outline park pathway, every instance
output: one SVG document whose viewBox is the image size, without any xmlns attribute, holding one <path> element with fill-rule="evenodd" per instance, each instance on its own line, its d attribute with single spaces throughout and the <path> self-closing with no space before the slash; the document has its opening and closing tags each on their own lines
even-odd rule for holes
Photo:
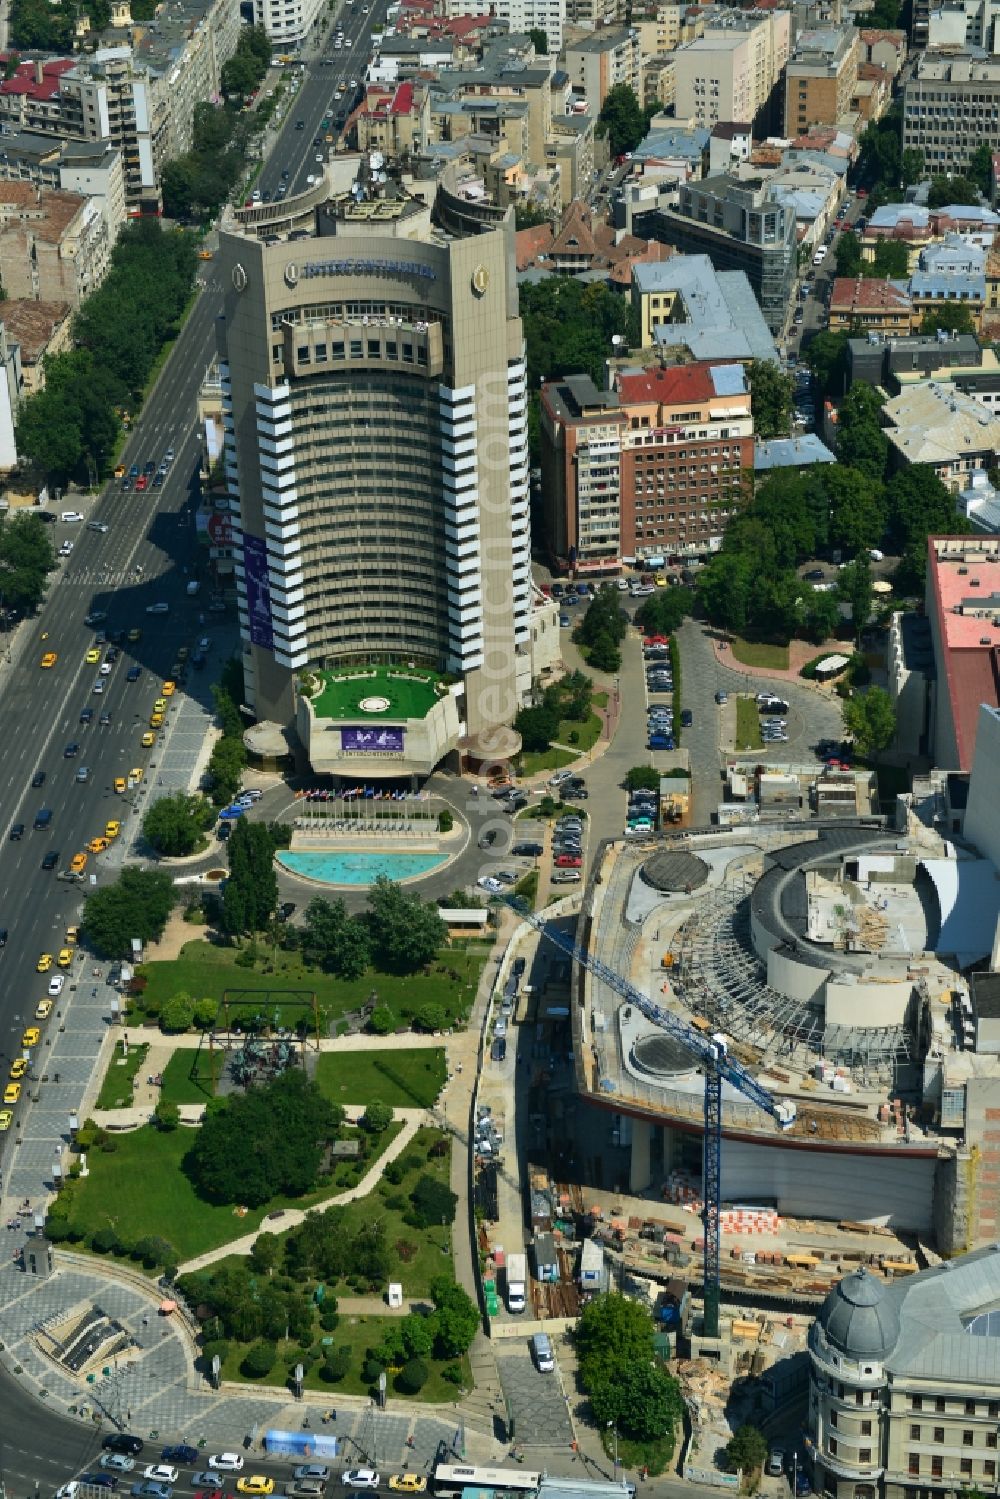
<svg viewBox="0 0 1000 1499">
<path fill-rule="evenodd" d="M 274 1230 L 269 1230 L 267 1220 L 251 1232 L 181 1264 L 179 1273 L 188 1273 L 203 1269 L 215 1262 L 234 1254 L 249 1254 L 254 1242 L 261 1233 L 269 1231 L 284 1232 L 299 1225 L 308 1211 L 321 1210 L 355 1201 L 371 1192 L 383 1174 L 385 1166 L 402 1154 L 420 1127 L 435 1125 L 435 1117 L 429 1110 L 396 1108 L 393 1117 L 404 1122 L 404 1127 L 385 1152 L 381 1154 L 363 1178 L 354 1187 L 314 1205 L 309 1209 L 284 1211 Z M 384 1304 L 380 1303 L 380 1309 L 385 1310 Z"/>
</svg>

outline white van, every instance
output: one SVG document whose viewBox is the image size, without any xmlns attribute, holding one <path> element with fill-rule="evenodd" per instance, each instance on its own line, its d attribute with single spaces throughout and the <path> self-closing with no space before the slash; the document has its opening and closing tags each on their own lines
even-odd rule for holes
<svg viewBox="0 0 1000 1499">
<path fill-rule="evenodd" d="M 549 1337 L 544 1331 L 533 1335 L 531 1339 L 531 1350 L 536 1366 L 540 1372 L 553 1372 L 555 1368 L 555 1361 L 551 1342 Z"/>
</svg>

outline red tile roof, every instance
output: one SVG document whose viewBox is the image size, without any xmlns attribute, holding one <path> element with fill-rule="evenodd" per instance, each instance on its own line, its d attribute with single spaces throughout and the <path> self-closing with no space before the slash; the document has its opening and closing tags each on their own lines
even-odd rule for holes
<svg viewBox="0 0 1000 1499">
<path fill-rule="evenodd" d="M 53 59 L 42 63 L 42 82 L 37 81 L 36 64 L 32 62 L 21 63 L 11 78 L 0 82 L 0 93 L 25 96 L 42 100 L 51 99 L 58 94 L 61 76 L 75 66 L 73 59 Z M 9 54 L 0 55 L 0 61 L 6 61 Z"/>
<path fill-rule="evenodd" d="M 861 310 L 886 310 L 891 309 L 908 310 L 910 306 L 909 295 L 888 281 L 868 278 L 835 278 L 829 306 L 848 306 Z"/>
<path fill-rule="evenodd" d="M 706 362 L 697 362 L 688 365 L 663 368 L 655 367 L 633 374 L 620 373 L 617 378 L 617 387 L 622 405 L 654 402 L 660 406 L 670 406 L 708 400 L 717 394 L 709 373 L 711 366 Z"/>
</svg>

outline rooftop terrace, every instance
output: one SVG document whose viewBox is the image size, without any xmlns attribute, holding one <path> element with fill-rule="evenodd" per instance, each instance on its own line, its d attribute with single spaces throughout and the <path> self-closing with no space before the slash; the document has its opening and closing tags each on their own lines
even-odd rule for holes
<svg viewBox="0 0 1000 1499">
<path fill-rule="evenodd" d="M 316 717 L 374 725 L 410 719 L 423 719 L 439 699 L 440 676 L 429 670 L 379 665 L 358 667 L 343 671 L 321 673 L 322 689 L 311 701 Z"/>
</svg>

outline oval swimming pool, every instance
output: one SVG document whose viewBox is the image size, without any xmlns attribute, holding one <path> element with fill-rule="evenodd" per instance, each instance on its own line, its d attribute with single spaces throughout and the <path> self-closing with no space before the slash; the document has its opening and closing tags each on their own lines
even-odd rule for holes
<svg viewBox="0 0 1000 1499">
<path fill-rule="evenodd" d="M 331 885 L 350 886 L 369 886 L 381 875 L 395 882 L 402 882 L 428 874 L 448 862 L 449 855 L 436 853 L 373 852 L 351 850 L 347 851 L 283 851 L 276 855 L 277 862 L 290 873 Z"/>
</svg>

